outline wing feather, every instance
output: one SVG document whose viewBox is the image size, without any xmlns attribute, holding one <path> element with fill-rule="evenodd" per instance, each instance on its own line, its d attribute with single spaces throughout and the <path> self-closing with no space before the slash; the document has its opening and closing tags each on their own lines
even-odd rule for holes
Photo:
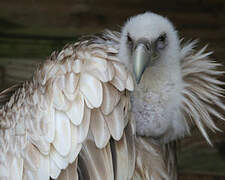
<svg viewBox="0 0 225 180">
<path fill-rule="evenodd" d="M 48 111 L 44 113 L 43 117 L 44 119 L 45 122 L 46 120 L 46 128 L 48 129 L 45 136 L 46 140 L 50 143 L 52 143 L 55 137 L 55 110 L 51 105 L 48 109 Z"/>
<path fill-rule="evenodd" d="M 55 161 L 54 162 L 57 166 L 59 169 L 65 169 L 67 167 L 68 163 L 65 159 L 64 156 L 60 155 L 54 147 L 51 148 L 50 159 L 51 161 Z"/>
<path fill-rule="evenodd" d="M 59 167 L 58 167 L 54 161 L 50 160 L 50 177 L 54 179 L 56 179 L 59 175 L 61 171 Z"/>
<path fill-rule="evenodd" d="M 74 125 L 80 125 L 83 119 L 84 113 L 84 99 L 82 94 L 78 93 L 75 99 L 71 103 L 71 105 L 69 109 L 66 113 L 67 115 L 70 119 Z"/>
<path fill-rule="evenodd" d="M 128 156 L 129 171 L 128 172 L 128 179 L 131 179 L 133 176 L 135 167 L 136 159 L 136 154 L 135 141 L 136 131 L 135 126 L 135 122 L 130 115 L 129 118 L 132 118 L 129 121 L 127 126 L 125 130 L 125 134 L 127 142 Z"/>
<path fill-rule="evenodd" d="M 133 91 L 134 89 L 133 79 L 131 75 L 131 74 L 128 73 L 128 74 L 126 82 L 126 89 L 130 90 L 128 91 Z"/>
<path fill-rule="evenodd" d="M 78 130 L 77 126 L 76 126 L 71 123 L 71 148 L 69 153 L 67 157 L 66 157 L 68 162 L 70 163 L 74 162 L 78 155 L 82 147 L 82 144 L 80 143 L 78 143 L 78 137 L 77 132 L 78 134 Z"/>
<path fill-rule="evenodd" d="M 101 109 L 103 113 L 103 114 L 108 115 L 110 114 L 118 103 L 120 99 L 120 93 L 112 86 L 108 83 L 104 83 L 103 86 L 103 100 L 102 104 Z"/>
<path fill-rule="evenodd" d="M 29 169 L 34 171 L 39 168 L 39 155 L 40 155 L 37 149 L 34 145 L 30 144 L 28 144 L 24 152 L 23 151 L 24 165 L 25 169 Z"/>
<path fill-rule="evenodd" d="M 71 145 L 71 134 L 70 121 L 66 115 L 65 113 L 56 110 L 55 115 L 55 121 L 56 127 L 55 138 L 53 142 L 53 145 L 57 151 L 59 153 L 63 156 L 65 156 L 69 153 Z"/>
<path fill-rule="evenodd" d="M 124 115 L 122 107 L 122 103 L 121 99 L 118 105 L 117 105 L 113 111 L 113 112 L 108 115 L 105 115 L 104 117 L 106 121 L 109 128 L 110 132 L 112 136 L 115 140 L 120 140 L 121 136 L 122 137 L 124 126 Z"/>
<path fill-rule="evenodd" d="M 85 73 L 81 75 L 80 82 L 80 90 L 84 96 L 87 100 L 87 101 L 91 103 L 92 106 L 96 108 L 100 107 L 100 106 L 102 102 L 102 85 L 100 81 L 99 81 L 94 77 L 86 73 Z"/>
<path fill-rule="evenodd" d="M 77 88 L 80 77 L 80 76 L 75 74 L 74 72 L 69 72 L 71 73 L 67 73 L 65 76 L 65 82 L 66 80 L 65 85 L 66 86 L 63 90 L 64 95 L 65 95 L 68 100 L 73 102 L 77 94 L 78 93 L 75 93 L 76 88 Z"/>
<path fill-rule="evenodd" d="M 93 57 L 92 60 L 91 58 L 89 63 L 88 61 L 86 68 L 87 72 L 88 72 L 92 75 L 97 78 L 102 82 L 106 82 L 111 81 L 114 76 L 115 70 L 114 72 L 114 67 L 113 67 L 111 62 L 107 62 L 105 59 L 98 57 Z"/>
<path fill-rule="evenodd" d="M 78 178 L 77 167 L 79 173 L 84 172 L 78 166 L 79 163 L 78 156 L 82 156 L 81 161 L 85 162 L 82 167 L 88 167 L 91 174 L 97 179 L 114 179 L 114 174 L 111 149 L 109 141 L 112 136 L 115 141 L 119 141 L 122 137 L 128 121 L 126 117 L 130 106 L 128 102 L 129 94 L 125 90 L 133 90 L 133 79 L 124 66 L 119 60 L 117 56 L 118 50 L 118 36 L 108 33 L 96 39 L 82 40 L 77 43 L 67 46 L 59 53 L 53 53 L 50 58 L 37 68 L 32 80 L 24 83 L 9 91 L 10 94 L 4 102 L 0 110 L 0 125 L 1 129 L 0 134 L 0 140 L 1 144 L 0 151 L 0 178 L 4 177 L 8 180 L 9 176 L 11 170 L 15 171 L 18 178 L 27 179 L 33 179 L 64 178 L 71 179 L 72 175 L 76 179 Z M 14 160 L 11 167 L 8 167 L 7 161 L 8 153 Z M 89 175 L 80 175 L 80 177 L 89 177 Z M 92 138 L 86 137 L 91 133 Z M 21 157 L 21 160 L 17 160 L 16 157 Z M 63 171 L 62 175 L 60 176 L 61 169 Z M 128 143 L 123 140 L 124 144 Z"/>
<path fill-rule="evenodd" d="M 94 180 L 99 180 L 103 179 L 112 180 L 114 179 L 113 168 L 111 151 L 110 146 L 110 144 L 106 144 L 108 145 L 104 148 L 100 149 L 96 147 L 93 137 L 89 136 L 85 142 L 84 143 L 84 147 L 81 152 L 81 157 L 83 157 L 84 162 L 87 166 L 89 177 Z"/>
<path fill-rule="evenodd" d="M 77 132 L 78 139 L 78 143 L 82 143 L 85 139 L 87 136 L 89 129 L 90 122 L 91 110 L 87 107 L 85 107 L 84 114 L 83 122 L 78 126 L 78 134 Z"/>
<path fill-rule="evenodd" d="M 94 137 L 96 146 L 99 148 L 101 148 L 105 147 L 108 142 L 110 138 L 110 135 L 108 127 L 105 121 L 104 117 L 102 113 L 99 109 L 94 109 L 93 111 L 92 109 L 91 120 L 91 127 L 92 133 Z"/>
<path fill-rule="evenodd" d="M 22 179 L 27 179 L 44 180 L 48 180 L 50 175 L 50 169 L 49 160 L 49 156 L 48 156 L 38 153 L 36 159 L 36 161 L 32 161 L 35 159 L 30 160 L 33 162 L 29 162 L 29 164 L 24 164 L 24 167 L 22 167 L 22 173 L 23 171 L 22 177 L 23 175 Z M 35 164 L 36 169 L 30 168 L 32 167 L 27 165 L 32 164 L 33 164 L 36 163 L 38 164 Z"/>
<path fill-rule="evenodd" d="M 168 180 L 170 179 L 163 157 L 160 146 L 152 143 L 148 138 L 141 137 L 137 137 L 136 142 L 136 164 L 135 168 L 134 175 L 132 178 L 133 180 L 137 179 L 156 180 L 154 179 L 163 180 Z M 147 161 L 145 160 L 148 159 Z"/>
<path fill-rule="evenodd" d="M 37 175 L 35 178 L 35 179 L 40 180 L 49 180 L 50 172 L 49 157 L 50 156 L 41 155 L 43 156 L 39 156 L 41 159 L 41 161 L 39 169 L 37 169 L 35 174 Z"/>
<path fill-rule="evenodd" d="M 63 170 L 59 177 L 56 179 L 61 180 L 78 180 L 79 178 L 78 179 L 77 164 L 77 159 L 73 162 L 74 163 L 70 165 L 64 170 Z"/>
<path fill-rule="evenodd" d="M 23 159 L 21 158 L 16 158 L 12 159 L 11 167 L 10 169 L 11 169 L 13 173 L 10 173 L 10 178 L 8 179 L 15 180 L 22 180 L 23 170 Z"/>
<path fill-rule="evenodd" d="M 57 86 L 57 82 L 54 82 L 53 85 L 53 98 L 54 96 L 53 101 L 54 107 L 58 110 L 62 110 L 62 111 L 68 108 L 68 106 L 69 106 L 67 101 L 64 95 L 62 90 Z"/>
<path fill-rule="evenodd" d="M 129 167 L 128 153 L 128 149 L 126 137 L 124 134 L 121 139 L 118 142 L 114 143 L 114 153 L 115 151 L 114 157 L 116 157 L 117 158 L 113 161 L 116 161 L 116 164 L 114 164 L 114 167 L 116 167 L 115 172 L 115 179 L 117 180 L 121 180 L 128 179 Z"/>
</svg>

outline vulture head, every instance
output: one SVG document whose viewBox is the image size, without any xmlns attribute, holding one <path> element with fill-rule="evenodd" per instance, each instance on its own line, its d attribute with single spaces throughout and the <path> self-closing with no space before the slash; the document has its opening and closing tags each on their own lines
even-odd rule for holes
<svg viewBox="0 0 225 180">
<path fill-rule="evenodd" d="M 210 114 L 216 115 L 208 104 L 214 103 L 218 94 L 223 93 L 219 89 L 218 84 L 212 74 L 216 74 L 215 68 L 217 65 L 208 59 L 209 53 L 204 53 L 205 48 L 198 52 L 194 51 L 195 42 L 189 43 L 183 46 L 180 42 L 177 32 L 171 22 L 166 18 L 150 12 L 135 16 L 129 19 L 122 28 L 120 43 L 119 56 L 121 60 L 132 73 L 135 84 L 135 88 L 131 95 L 132 109 L 136 121 L 137 135 L 151 137 L 165 143 L 178 138 L 182 137 L 189 132 L 191 122 L 197 125 L 205 138 L 209 141 L 208 137 L 204 128 L 217 129 L 211 118 Z M 225 106 L 220 104 L 221 109 Z"/>
<path fill-rule="evenodd" d="M 128 66 L 129 64 L 132 65 L 131 70 L 133 71 L 137 85 L 141 82 L 141 80 L 145 75 L 147 71 L 153 67 L 158 64 L 166 66 L 171 66 L 179 64 L 179 40 L 176 32 L 173 26 L 169 20 L 159 15 L 151 13 L 144 13 L 130 18 L 124 26 L 122 30 L 121 40 L 120 53 L 121 60 L 124 60 L 124 63 Z"/>
</svg>

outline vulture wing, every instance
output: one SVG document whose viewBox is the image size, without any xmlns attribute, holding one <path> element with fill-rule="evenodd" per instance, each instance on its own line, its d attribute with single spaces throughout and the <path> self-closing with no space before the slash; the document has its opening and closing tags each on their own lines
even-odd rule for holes
<svg viewBox="0 0 225 180">
<path fill-rule="evenodd" d="M 49 59 L 39 66 L 34 75 L 32 81 L 26 82 L 15 88 L 12 88 L 0 94 L 0 98 L 2 105 L 0 111 L 0 179 L 13 180 L 30 180 L 34 179 L 41 180 L 46 180 L 50 178 L 69 179 L 90 179 L 114 179 L 114 176 L 123 177 L 118 179 L 126 179 L 133 174 L 135 157 L 134 142 L 133 138 L 135 133 L 128 111 L 130 107 L 129 94 L 127 90 L 133 90 L 133 82 L 131 76 L 117 58 L 118 48 L 118 37 L 116 33 L 109 32 L 100 37 L 95 36 L 84 39 L 72 45 L 67 46 L 60 53 L 53 53 Z M 123 168 L 128 168 L 128 171 L 115 166 L 122 163 Z M 112 156 L 118 157 L 112 161 Z M 63 169 L 65 170 L 60 174 Z"/>
</svg>

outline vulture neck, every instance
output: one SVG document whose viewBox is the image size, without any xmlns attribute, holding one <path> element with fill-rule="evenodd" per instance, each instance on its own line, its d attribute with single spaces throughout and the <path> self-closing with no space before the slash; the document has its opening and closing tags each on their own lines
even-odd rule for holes
<svg viewBox="0 0 225 180">
<path fill-rule="evenodd" d="M 141 80 L 140 84 L 136 85 L 135 89 L 131 96 L 132 106 L 132 110 L 135 116 L 137 129 L 136 130 L 138 135 L 156 138 L 161 140 L 159 141 L 167 142 L 175 138 L 176 135 L 173 132 L 175 127 L 174 123 L 182 123 L 180 119 L 180 115 L 177 113 L 180 113 L 179 109 L 181 102 L 181 94 L 182 86 L 181 71 L 180 67 L 179 60 L 175 59 L 164 59 L 160 59 L 152 66 L 147 68 L 144 73 Z"/>
</svg>

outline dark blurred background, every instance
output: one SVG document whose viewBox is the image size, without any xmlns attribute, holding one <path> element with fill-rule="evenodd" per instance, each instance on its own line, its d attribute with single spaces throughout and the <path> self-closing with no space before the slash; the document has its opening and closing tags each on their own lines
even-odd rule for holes
<svg viewBox="0 0 225 180">
<path fill-rule="evenodd" d="M 62 48 L 67 43 L 74 42 L 81 34 L 88 34 L 101 31 L 106 28 L 120 29 L 120 27 L 128 17 L 147 11 L 152 11 L 168 17 L 174 24 L 179 32 L 180 37 L 185 37 L 186 40 L 198 38 L 200 40 L 199 47 L 209 43 L 208 50 L 214 51 L 212 57 L 225 65 L 225 0 L 172 0 L 168 1 L 158 0 L 116 0 L 112 1 L 100 0 L 63 0 L 0 0 L 0 89 L 5 88 L 15 83 L 31 77 L 36 64 L 46 59 L 50 55 L 52 51 Z M 210 147 L 203 139 L 196 129 L 191 137 L 185 138 L 178 149 L 178 155 L 180 178 L 182 180 L 193 180 L 197 179 L 206 180 L 220 180 L 225 179 L 225 138 L 224 133 L 216 133 L 209 132 L 211 138 L 214 143 L 214 148 Z M 217 121 L 218 126 L 225 131 L 225 122 Z"/>
</svg>

